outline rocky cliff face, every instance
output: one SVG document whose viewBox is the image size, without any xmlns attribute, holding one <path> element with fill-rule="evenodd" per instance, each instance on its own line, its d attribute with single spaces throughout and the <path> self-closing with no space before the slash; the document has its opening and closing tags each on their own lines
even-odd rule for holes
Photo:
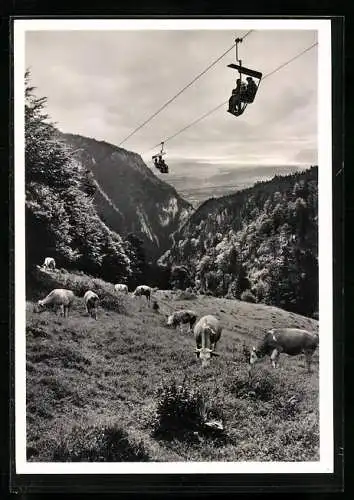
<svg viewBox="0 0 354 500">
<path fill-rule="evenodd" d="M 133 233 L 142 239 L 149 259 L 154 259 L 166 251 L 172 245 L 171 234 L 181 227 L 193 210 L 192 206 L 178 194 L 175 189 L 154 175 L 139 155 L 108 143 L 77 135 L 60 133 L 61 139 L 75 150 L 75 156 L 85 168 L 92 172 L 93 180 L 96 187 L 94 199 L 99 215 L 108 226 L 123 236 Z"/>
</svg>

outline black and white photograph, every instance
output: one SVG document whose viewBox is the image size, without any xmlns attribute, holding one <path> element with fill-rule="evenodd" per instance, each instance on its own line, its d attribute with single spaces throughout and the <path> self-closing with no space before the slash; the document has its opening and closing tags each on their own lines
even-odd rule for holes
<svg viewBox="0 0 354 500">
<path fill-rule="evenodd" d="M 15 461 L 17 474 L 160 473 L 333 473 L 333 378 L 332 235 L 331 20 L 322 19 L 15 19 L 14 24 L 15 329 Z"/>
</svg>

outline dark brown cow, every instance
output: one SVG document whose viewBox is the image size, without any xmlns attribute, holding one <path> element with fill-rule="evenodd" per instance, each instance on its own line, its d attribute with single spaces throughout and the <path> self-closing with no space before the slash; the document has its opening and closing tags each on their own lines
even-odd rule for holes
<svg viewBox="0 0 354 500">
<path fill-rule="evenodd" d="M 274 368 L 276 368 L 279 356 L 282 352 L 292 356 L 304 353 L 308 370 L 310 372 L 312 356 L 319 343 L 319 337 L 317 333 L 313 333 L 303 329 L 291 328 L 278 328 L 269 330 L 257 347 L 253 347 L 250 356 L 250 364 L 253 365 L 258 359 L 263 357 L 266 355 L 270 355 L 271 363 Z"/>
</svg>

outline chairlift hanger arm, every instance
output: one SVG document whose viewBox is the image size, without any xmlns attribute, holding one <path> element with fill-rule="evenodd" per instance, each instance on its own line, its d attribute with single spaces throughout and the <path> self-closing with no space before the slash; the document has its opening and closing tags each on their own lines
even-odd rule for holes
<svg viewBox="0 0 354 500">
<path fill-rule="evenodd" d="M 163 149 L 164 145 L 164 141 L 162 141 L 161 144 L 161 148 L 160 152 L 152 156 L 152 159 L 154 159 L 162 156 L 166 154 L 166 153 Z"/>
<path fill-rule="evenodd" d="M 235 40 L 236 56 L 236 61 L 241 62 L 238 57 L 238 44 L 243 42 L 242 38 L 236 38 Z"/>
</svg>

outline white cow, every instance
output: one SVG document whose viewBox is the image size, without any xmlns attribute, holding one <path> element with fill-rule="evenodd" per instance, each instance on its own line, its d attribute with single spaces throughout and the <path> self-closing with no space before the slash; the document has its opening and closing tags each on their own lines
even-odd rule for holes
<svg viewBox="0 0 354 500">
<path fill-rule="evenodd" d="M 139 285 L 135 290 L 133 293 L 133 296 L 146 296 L 148 302 L 150 302 L 151 294 L 152 290 L 151 287 L 150 287 L 146 285 Z"/>
<path fill-rule="evenodd" d="M 56 264 L 54 258 L 50 257 L 46 257 L 44 261 L 43 268 L 46 270 L 50 269 L 55 270 L 56 266 Z"/>
<path fill-rule="evenodd" d="M 61 310 L 64 317 L 68 316 L 69 309 L 74 301 L 75 296 L 73 291 L 66 289 L 54 289 L 43 299 L 38 301 L 37 303 L 39 310 L 41 310 L 48 306 L 52 305 L 55 306 L 59 306 Z"/>
<path fill-rule="evenodd" d="M 85 293 L 84 297 L 84 301 L 88 315 L 97 320 L 97 307 L 99 300 L 99 299 L 98 295 L 94 292 L 90 290 L 89 290 Z"/>
<path fill-rule="evenodd" d="M 194 332 L 196 344 L 196 348 L 195 350 L 197 357 L 201 359 L 203 368 L 210 364 L 211 356 L 217 356 L 220 354 L 215 352 L 216 345 L 221 336 L 222 328 L 218 319 L 212 315 L 206 315 L 199 319 L 194 328 Z"/>
<path fill-rule="evenodd" d="M 122 293 L 128 294 L 128 286 L 125 284 L 115 284 L 114 287 L 115 291 L 119 293 L 120 292 L 124 292 Z"/>
</svg>

